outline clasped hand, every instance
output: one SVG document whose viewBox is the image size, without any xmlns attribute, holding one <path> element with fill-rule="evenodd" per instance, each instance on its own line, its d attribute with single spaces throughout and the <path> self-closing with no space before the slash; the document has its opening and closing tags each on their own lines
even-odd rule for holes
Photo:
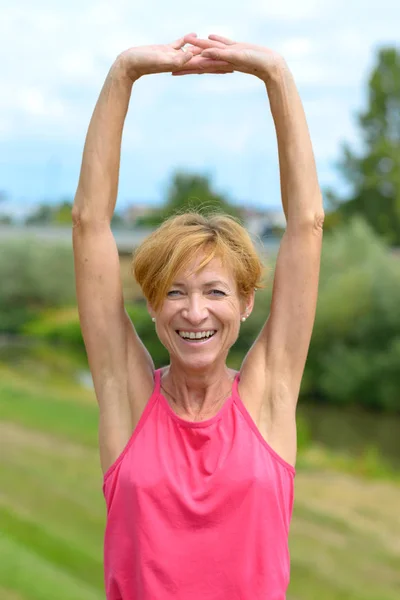
<svg viewBox="0 0 400 600">
<path fill-rule="evenodd" d="M 133 79 L 137 79 L 143 75 L 168 72 L 175 76 L 191 74 L 225 74 L 237 71 L 254 75 L 266 82 L 275 68 L 284 62 L 282 56 L 266 47 L 244 43 L 238 43 L 218 35 L 209 35 L 209 39 L 199 39 L 195 33 L 190 33 L 170 44 L 133 47 L 123 52 L 119 57 L 123 63 L 129 76 Z M 186 49 L 182 50 L 185 45 L 188 45 Z"/>
</svg>

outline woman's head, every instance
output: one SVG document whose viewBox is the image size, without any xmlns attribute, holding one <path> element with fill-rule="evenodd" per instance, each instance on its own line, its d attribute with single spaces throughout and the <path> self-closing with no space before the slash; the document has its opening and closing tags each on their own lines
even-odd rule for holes
<svg viewBox="0 0 400 600">
<path fill-rule="evenodd" d="M 137 248 L 133 255 L 132 271 L 146 298 L 150 314 L 155 317 L 158 336 L 171 355 L 186 361 L 192 357 L 198 367 L 216 358 L 216 354 L 225 357 L 238 336 L 241 317 L 249 315 L 253 307 L 255 288 L 262 288 L 263 265 L 247 232 L 233 217 L 217 213 L 206 216 L 196 212 L 188 212 L 168 219 Z M 188 343 L 182 340 L 181 333 L 217 331 L 208 342 Z"/>
</svg>

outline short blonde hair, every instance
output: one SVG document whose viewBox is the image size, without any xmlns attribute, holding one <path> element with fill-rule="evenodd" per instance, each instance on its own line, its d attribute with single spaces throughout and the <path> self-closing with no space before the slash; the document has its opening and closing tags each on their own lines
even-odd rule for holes
<svg viewBox="0 0 400 600">
<path fill-rule="evenodd" d="M 265 268 L 248 233 L 235 217 L 217 212 L 210 213 L 206 216 L 194 210 L 167 219 L 139 245 L 133 253 L 131 272 L 140 286 L 146 299 L 156 312 L 161 308 L 167 293 L 178 273 L 186 270 L 199 252 L 204 252 L 205 256 L 195 273 L 206 265 L 215 257 L 220 258 L 224 267 L 230 269 L 236 281 L 239 295 L 246 299 L 255 288 L 264 288 L 262 281 Z"/>
</svg>

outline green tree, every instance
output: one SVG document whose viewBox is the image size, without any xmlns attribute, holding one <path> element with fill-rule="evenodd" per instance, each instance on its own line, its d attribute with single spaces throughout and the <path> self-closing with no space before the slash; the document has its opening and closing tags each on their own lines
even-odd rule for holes
<svg viewBox="0 0 400 600">
<path fill-rule="evenodd" d="M 10 225 L 14 223 L 13 219 L 11 215 L 4 213 L 0 213 L 0 225 Z M 4 190 L 0 190 L 0 204 L 7 201 L 8 197 L 6 192 Z"/>
<path fill-rule="evenodd" d="M 63 198 L 57 204 L 53 204 L 42 202 L 25 220 L 26 225 L 72 225 L 72 219 L 71 214 L 73 203 L 69 198 Z"/>
<path fill-rule="evenodd" d="M 0 240 L 0 316 L 0 333 L 17 333 L 21 327 L 43 309 L 75 304 L 76 300 L 76 293 L 74 279 L 74 269 L 71 244 L 67 243 L 51 243 L 26 237 L 16 239 Z"/>
<path fill-rule="evenodd" d="M 12 216 L 5 214 L 0 214 L 0 224 L 3 225 L 10 225 L 14 224 L 14 220 L 12 217 Z"/>
<path fill-rule="evenodd" d="M 213 191 L 211 179 L 208 176 L 177 171 L 174 175 L 167 191 L 166 202 L 161 208 L 155 210 L 152 214 L 138 219 L 137 224 L 148 226 L 158 226 L 165 219 L 174 214 L 183 212 L 192 209 L 206 211 L 209 209 L 216 210 L 232 215 L 241 219 L 241 212 L 239 208 L 233 205 L 223 196 Z"/>
<path fill-rule="evenodd" d="M 57 225 L 72 225 L 72 215 L 73 201 L 72 199 L 64 198 L 60 203 L 54 206 L 54 210 L 52 220 L 52 224 Z M 111 221 L 111 225 L 117 227 L 124 227 L 124 221 L 118 213 L 119 212 L 115 211 Z"/>
<path fill-rule="evenodd" d="M 54 207 L 50 205 L 45 203 L 41 203 L 37 209 L 36 209 L 30 214 L 25 218 L 25 225 L 47 225 L 51 223 L 53 218 L 54 211 Z"/>
<path fill-rule="evenodd" d="M 58 225 L 72 225 L 72 218 L 71 213 L 73 205 L 72 200 L 65 198 L 58 204 L 54 206 L 54 210 L 52 218 L 52 223 Z"/>
<path fill-rule="evenodd" d="M 400 50 L 393 47 L 383 47 L 378 51 L 376 63 L 369 78 L 367 108 L 356 116 L 363 144 L 363 150 L 357 155 L 346 142 L 342 144 L 342 157 L 337 163 L 338 170 L 352 189 L 348 198 L 339 198 L 330 188 L 325 192 L 327 203 L 335 210 L 328 216 L 326 225 L 336 225 L 340 222 L 347 221 L 351 215 L 362 214 L 375 231 L 379 234 L 391 245 L 400 245 Z"/>
</svg>

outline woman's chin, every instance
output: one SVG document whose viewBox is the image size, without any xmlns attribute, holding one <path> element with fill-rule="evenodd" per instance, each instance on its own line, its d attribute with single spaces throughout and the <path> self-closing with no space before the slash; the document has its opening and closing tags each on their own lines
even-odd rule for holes
<svg viewBox="0 0 400 600">
<path fill-rule="evenodd" d="M 184 369 L 185 366 L 193 370 L 203 370 L 215 364 L 219 359 L 223 359 L 220 354 L 215 354 L 215 352 L 209 352 L 195 353 L 190 352 L 186 353 L 179 353 L 176 359 L 181 365 Z"/>
</svg>

